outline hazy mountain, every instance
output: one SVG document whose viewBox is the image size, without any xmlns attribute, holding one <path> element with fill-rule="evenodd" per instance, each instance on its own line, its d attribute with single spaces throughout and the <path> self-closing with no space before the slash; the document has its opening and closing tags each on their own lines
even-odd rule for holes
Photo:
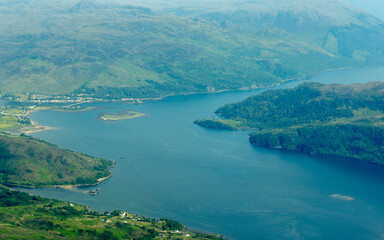
<svg viewBox="0 0 384 240">
<path fill-rule="evenodd" d="M 239 12 L 245 12 L 252 13 L 252 19 L 245 20 L 240 17 L 233 19 L 250 26 L 254 21 L 258 23 L 256 26 L 265 24 L 268 26 L 272 24 L 279 24 L 279 17 L 286 15 L 293 19 L 297 19 L 297 24 L 301 24 L 301 21 L 307 21 L 307 23 L 315 23 L 319 26 L 339 26 L 351 24 L 373 24 L 377 23 L 376 19 L 363 11 L 340 1 L 334 0 L 325 0 L 321 1 L 317 0 L 266 0 L 238 1 L 228 1 L 224 3 L 220 1 L 210 1 L 202 2 L 198 4 L 192 3 L 190 5 L 186 3 L 185 6 L 174 8 L 176 13 L 187 15 L 204 16 L 210 15 L 214 13 L 222 13 L 222 16 L 235 16 Z M 168 8 L 170 11 L 172 8 Z"/>
<path fill-rule="evenodd" d="M 366 11 L 383 20 L 384 20 L 384 1 L 378 0 L 344 0 L 348 3 L 352 5 L 360 8 L 365 10 Z"/>
<path fill-rule="evenodd" d="M 169 12 L 178 12 L 179 14 L 198 15 L 215 12 L 221 12 L 232 13 L 238 11 L 243 11 L 259 13 L 267 13 L 274 14 L 279 11 L 283 12 L 287 11 L 295 13 L 304 12 L 309 12 L 309 14 L 314 15 L 323 16 L 326 21 L 332 20 L 332 26 L 336 23 L 345 24 L 355 21 L 350 13 L 351 9 L 356 14 L 368 15 L 368 13 L 374 13 L 374 15 L 382 16 L 384 9 L 383 3 L 379 0 L 347 0 L 343 1 L 333 0 L 326 0 L 322 1 L 314 0 L 251 0 L 248 1 L 244 0 L 214 0 L 206 1 L 198 0 L 194 1 L 158 0 L 145 0 L 141 1 L 137 0 L 114 0 L 115 2 L 135 4 L 168 11 Z M 364 9 L 367 13 L 363 13 L 361 9 Z M 354 8 L 350 6 L 356 6 Z"/>
<path fill-rule="evenodd" d="M 289 1 L 276 0 L 270 1 L 189 1 L 180 3 L 176 1 L 101 1 L 87 0 L 73 1 L 21 0 L 9 1 L 1 0 L 0 5 L 0 88 L 3 93 L 32 93 L 65 94 L 79 91 L 106 97 L 151 97 L 192 92 L 264 86 L 278 83 L 288 79 L 301 78 L 325 69 L 350 66 L 369 66 L 383 63 L 384 31 L 382 22 L 369 14 L 338 1 L 301 0 Z"/>
<path fill-rule="evenodd" d="M 75 13 L 82 11 L 89 11 L 101 9 L 105 9 L 109 7 L 107 5 L 103 5 L 93 1 L 89 0 L 81 0 L 74 6 L 70 9 L 70 12 Z"/>
</svg>

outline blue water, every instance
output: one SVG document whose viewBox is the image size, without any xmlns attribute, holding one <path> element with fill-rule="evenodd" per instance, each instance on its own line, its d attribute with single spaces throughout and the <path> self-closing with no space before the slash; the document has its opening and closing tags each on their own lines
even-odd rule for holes
<svg viewBox="0 0 384 240">
<path fill-rule="evenodd" d="M 177 220 L 196 230 L 223 234 L 226 238 L 235 239 L 384 239 L 384 168 L 356 161 L 314 157 L 293 153 L 257 148 L 249 144 L 246 132 L 208 130 L 193 124 L 194 119 L 214 117 L 213 112 L 222 105 L 242 100 L 263 90 L 171 97 L 158 101 L 151 101 L 138 105 L 122 103 L 94 103 L 96 110 L 82 113 L 46 112 L 32 113 L 31 118 L 39 124 L 54 127 L 54 130 L 36 133 L 32 135 L 57 144 L 61 147 L 116 161 L 118 165 L 112 170 L 116 176 L 100 185 L 102 193 L 92 197 L 83 192 L 89 188 L 71 190 L 53 189 L 32 189 L 27 191 L 40 195 L 84 204 L 100 211 L 119 209 L 150 217 L 165 217 Z M 350 83 L 384 80 L 384 68 L 370 68 L 327 72 L 318 75 L 311 81 Z M 122 110 L 131 110 L 147 113 L 147 117 L 111 122 L 104 122 L 96 118 L 99 112 L 118 112 Z M 352 197 L 355 201 L 347 201 L 329 196 L 335 194 Z M 300 82 L 291 82 L 277 88 L 295 87 Z"/>
</svg>

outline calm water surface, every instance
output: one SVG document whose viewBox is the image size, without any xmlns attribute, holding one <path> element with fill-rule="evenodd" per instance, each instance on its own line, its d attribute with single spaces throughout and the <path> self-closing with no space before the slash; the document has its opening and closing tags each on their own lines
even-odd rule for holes
<svg viewBox="0 0 384 240">
<path fill-rule="evenodd" d="M 89 196 L 83 192 L 89 188 L 76 189 L 72 191 L 57 189 L 33 189 L 28 191 L 39 195 L 90 205 L 94 210 L 105 211 L 120 209 L 150 217 L 165 217 L 177 220 L 196 230 L 219 233 L 230 239 L 384 239 L 384 168 L 354 161 L 313 157 L 292 153 L 256 148 L 249 144 L 247 132 L 208 130 L 192 124 L 194 119 L 214 117 L 213 111 L 224 104 L 242 100 L 261 91 L 252 91 L 170 97 L 163 100 L 136 105 L 121 103 L 95 103 L 97 110 L 82 113 L 38 112 L 31 115 L 32 119 L 40 124 L 55 127 L 53 130 L 32 134 L 35 136 L 57 144 L 61 147 L 116 161 L 115 176 L 100 185 L 101 193 L 97 196 Z M 311 81 L 350 83 L 384 80 L 384 68 L 371 68 L 328 72 L 320 74 Z M 96 118 L 99 112 L 118 112 L 122 110 L 131 110 L 147 113 L 146 117 L 113 122 L 104 122 Z M 347 201 L 329 196 L 335 194 L 353 197 L 354 201 Z M 291 82 L 279 88 L 295 87 L 298 82 Z"/>
</svg>

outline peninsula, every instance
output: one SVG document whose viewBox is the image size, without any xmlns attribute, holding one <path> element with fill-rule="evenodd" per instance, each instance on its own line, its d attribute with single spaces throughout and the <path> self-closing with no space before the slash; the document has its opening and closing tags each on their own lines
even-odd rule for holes
<svg viewBox="0 0 384 240">
<path fill-rule="evenodd" d="M 271 90 L 249 98 L 241 102 L 224 106 L 215 112 L 224 119 L 212 120 L 198 120 L 194 123 L 205 127 L 224 129 L 239 129 L 250 128 L 259 130 L 250 135 L 250 142 L 257 146 L 290 150 L 316 155 L 323 155 L 354 159 L 384 165 L 384 82 L 373 82 L 365 84 L 339 85 L 333 84 L 327 85 L 319 83 L 304 83 L 293 89 Z"/>
<path fill-rule="evenodd" d="M 11 186 L 34 187 L 45 187 L 61 185 L 91 185 L 99 183 L 99 179 L 103 179 L 113 174 L 108 169 L 114 166 L 114 162 L 108 160 L 95 158 L 79 153 L 59 148 L 55 145 L 36 138 L 24 135 L 19 136 L 15 135 L 0 134 L 0 154 L 2 161 L 0 161 L 0 184 Z"/>
</svg>

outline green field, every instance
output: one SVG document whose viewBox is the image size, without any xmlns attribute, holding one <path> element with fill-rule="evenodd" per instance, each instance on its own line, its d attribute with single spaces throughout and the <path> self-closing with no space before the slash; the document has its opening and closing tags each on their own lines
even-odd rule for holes
<svg viewBox="0 0 384 240">
<path fill-rule="evenodd" d="M 31 121 L 30 123 L 29 119 L 23 117 L 9 116 L 0 116 L 0 131 L 2 132 L 7 131 L 11 131 L 19 129 L 25 127 L 30 127 L 31 125 Z"/>
</svg>

